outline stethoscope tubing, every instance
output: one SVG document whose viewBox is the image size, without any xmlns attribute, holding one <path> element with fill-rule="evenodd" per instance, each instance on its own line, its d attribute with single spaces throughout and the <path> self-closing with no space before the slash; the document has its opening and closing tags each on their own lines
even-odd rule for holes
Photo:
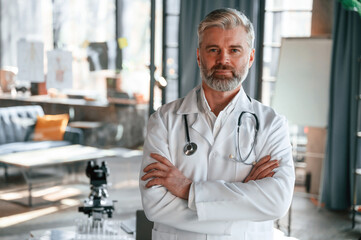
<svg viewBox="0 0 361 240">
<path fill-rule="evenodd" d="M 259 121 L 257 115 L 254 113 L 246 111 L 243 111 L 240 115 L 238 119 L 237 127 L 236 142 L 236 155 L 237 153 L 239 157 L 234 157 L 231 159 L 237 162 L 241 162 L 248 165 L 253 165 L 254 163 L 255 162 L 250 163 L 246 163 L 247 160 L 251 154 L 254 149 L 257 139 L 259 128 Z M 239 139 L 240 129 L 242 122 L 241 122 L 243 114 L 246 114 L 244 113 L 250 114 L 253 116 L 256 122 L 254 138 L 253 138 L 254 140 L 252 144 L 251 148 L 248 154 L 243 159 L 239 146 Z"/>
<path fill-rule="evenodd" d="M 254 113 L 246 111 L 242 111 L 238 119 L 237 125 L 236 142 L 236 153 L 240 157 L 229 157 L 233 160 L 237 162 L 241 162 L 248 165 L 254 164 L 254 162 L 252 163 L 246 163 L 247 160 L 251 154 L 254 149 L 257 139 L 259 128 L 259 121 L 257 115 Z M 239 146 L 239 140 L 240 128 L 242 124 L 242 118 L 245 113 L 250 114 L 254 117 L 256 124 L 255 129 L 254 140 L 252 144 L 251 148 L 249 152 L 244 159 L 242 156 Z M 184 120 L 186 136 L 186 143 L 183 149 L 184 154 L 188 156 L 189 156 L 195 153 L 197 149 L 197 144 L 192 142 L 191 141 L 190 139 L 189 128 L 186 114 L 183 115 Z"/>
<path fill-rule="evenodd" d="M 187 115 L 183 115 L 184 120 L 185 122 L 186 136 L 187 143 L 190 143 L 189 129 L 187 119 Z"/>
<path fill-rule="evenodd" d="M 185 124 L 186 138 L 186 143 L 183 149 L 184 154 L 188 156 L 189 156 L 195 153 L 197 149 L 197 144 L 194 143 L 190 141 L 189 129 L 187 119 L 187 115 L 183 115 L 184 120 Z"/>
</svg>

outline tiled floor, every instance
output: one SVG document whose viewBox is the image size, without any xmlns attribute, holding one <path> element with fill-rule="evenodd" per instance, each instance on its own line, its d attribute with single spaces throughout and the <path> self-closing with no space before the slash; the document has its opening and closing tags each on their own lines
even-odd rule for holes
<svg viewBox="0 0 361 240">
<path fill-rule="evenodd" d="M 86 184 L 67 184 L 54 188 L 48 188 L 48 192 L 44 196 L 48 197 L 61 195 L 64 200 L 59 203 L 30 208 L 21 206 L 4 200 L 0 200 L 0 240 L 10 240 L 29 239 L 29 232 L 40 229 L 50 229 L 70 226 L 74 225 L 74 220 L 84 215 L 78 212 L 78 206 L 82 204 L 82 200 L 86 198 L 90 187 Z M 351 222 L 347 212 L 331 212 L 325 209 L 318 209 L 305 194 L 296 191 L 291 210 L 291 236 L 297 239 L 303 240 L 310 239 L 314 240 L 337 239 L 359 239 L 361 235 L 361 216 L 358 220 L 358 224 L 355 229 L 351 229 Z M 110 176 L 107 181 L 112 184 L 109 188 L 109 198 L 118 202 L 115 205 L 114 219 L 126 219 L 134 216 L 135 211 L 141 208 L 141 204 L 137 181 L 140 162 L 140 152 L 122 149 L 118 149 L 119 157 L 107 159 L 107 162 L 110 169 Z M 20 187 L 25 187 L 17 168 L 10 168 L 10 181 L 5 184 L 2 172 L 0 169 L 0 199 L 6 197 L 11 198 L 17 195 L 4 195 L 5 192 Z M 286 215 L 281 221 L 281 230 L 287 233 L 288 218 Z M 89 181 L 84 174 L 79 180 L 85 183 Z M 34 191 L 40 195 L 46 193 Z"/>
</svg>

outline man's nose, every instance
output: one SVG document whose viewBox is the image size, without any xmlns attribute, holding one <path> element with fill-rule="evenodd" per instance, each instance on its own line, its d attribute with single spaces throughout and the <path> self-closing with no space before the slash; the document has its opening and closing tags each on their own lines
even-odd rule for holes
<svg viewBox="0 0 361 240">
<path fill-rule="evenodd" d="M 218 56 L 217 61 L 218 64 L 222 64 L 224 65 L 229 63 L 230 62 L 230 58 L 229 54 L 225 51 L 221 51 Z"/>
</svg>

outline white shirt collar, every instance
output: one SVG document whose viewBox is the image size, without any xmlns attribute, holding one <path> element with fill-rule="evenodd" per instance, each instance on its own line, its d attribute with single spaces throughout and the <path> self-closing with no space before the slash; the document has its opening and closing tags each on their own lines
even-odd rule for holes
<svg viewBox="0 0 361 240">
<path fill-rule="evenodd" d="M 206 111 L 202 109 L 202 102 L 205 100 L 202 100 L 201 91 L 202 88 L 200 84 L 190 91 L 187 95 L 182 101 L 176 113 L 179 114 L 190 114 L 194 113 L 205 112 Z M 233 102 L 237 105 L 237 109 L 235 109 L 237 112 L 246 111 L 254 112 L 252 105 L 246 94 L 243 89 L 242 87 L 239 92 L 234 98 L 231 102 Z M 199 104 L 194 104 L 194 103 L 198 103 Z M 233 110 L 231 106 L 231 109 Z"/>
<path fill-rule="evenodd" d="M 225 113 L 225 115 L 229 115 L 234 109 L 239 98 L 241 94 L 242 90 L 241 89 L 221 112 L 220 114 L 223 113 Z M 208 114 L 212 114 L 215 116 L 210 107 L 205 96 L 204 90 L 202 86 L 201 89 L 200 93 L 201 97 L 199 99 L 201 102 L 201 106 L 203 111 Z"/>
</svg>

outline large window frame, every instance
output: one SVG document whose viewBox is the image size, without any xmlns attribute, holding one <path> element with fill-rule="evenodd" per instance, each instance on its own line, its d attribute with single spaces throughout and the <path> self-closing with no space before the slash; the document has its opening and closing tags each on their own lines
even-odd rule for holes
<svg viewBox="0 0 361 240">
<path fill-rule="evenodd" d="M 16 70 L 17 66 L 16 59 L 16 44 L 17 40 L 27 35 L 33 29 L 33 25 L 42 25 L 47 24 L 46 32 L 44 36 L 38 33 L 38 39 L 46 42 L 44 50 L 44 60 L 47 61 L 46 52 L 55 49 L 60 49 L 73 51 L 73 88 L 69 90 L 76 90 L 88 92 L 99 93 L 101 98 L 106 97 L 106 84 L 104 79 L 109 75 L 121 78 L 123 88 L 132 99 L 139 90 L 141 95 L 139 99 L 143 102 L 147 102 L 149 98 L 149 87 L 150 43 L 150 6 L 151 0 L 108 0 L 107 3 L 112 5 L 112 10 L 108 10 L 105 18 L 112 18 L 111 22 L 106 23 L 107 29 L 111 28 L 109 37 L 103 40 L 110 40 L 119 45 L 119 38 L 123 38 L 123 50 L 118 45 L 112 54 L 116 56 L 116 67 L 112 67 L 108 73 L 104 73 L 98 74 L 92 71 L 86 66 L 80 69 L 77 63 L 84 60 L 87 56 L 86 47 L 90 42 L 85 40 L 80 43 L 70 44 L 59 41 L 59 33 L 61 33 L 55 24 L 60 16 L 56 6 L 60 4 L 61 8 L 67 5 L 75 12 L 74 5 L 79 3 L 84 4 L 89 7 L 94 3 L 94 9 L 93 13 L 86 13 L 93 16 L 97 15 L 98 9 L 95 8 L 99 4 L 104 5 L 105 1 L 99 0 L 87 1 L 67 1 L 67 3 L 57 0 L 30 0 L 27 2 L 16 0 L 0 0 L 0 4 L 2 13 L 0 17 L 1 28 L 0 29 L 0 49 L 8 52 L 1 51 L 0 63 L 0 67 L 12 66 Z M 25 21 L 30 27 L 25 31 L 19 31 L 9 40 L 6 36 L 3 26 L 8 26 L 16 29 L 19 21 L 24 18 L 17 9 L 25 9 L 28 13 Z M 141 11 L 141 14 L 135 13 L 126 8 L 130 4 L 134 4 L 134 2 L 143 2 L 139 4 L 134 9 Z M 47 11 L 45 18 L 42 5 L 45 1 L 50 7 Z M 42 18 L 35 18 L 31 12 L 41 12 Z M 4 54 L 10 54 L 12 61 L 5 61 Z M 93 24 L 87 24 L 87 30 L 91 35 Z M 137 58 L 137 62 L 126 61 L 129 56 Z M 81 80 L 77 80 L 78 73 L 83 73 L 86 69 L 86 74 L 81 77 Z M 16 8 L 12 14 L 8 11 L 10 1 L 11 1 L 12 9 Z M 134 39 L 133 35 L 129 29 L 137 33 L 142 34 Z M 78 10 L 86 12 L 87 7 L 83 7 L 76 6 Z M 138 27 L 142 25 L 142 29 L 137 28 L 135 21 L 142 20 Z M 77 31 L 69 32 L 67 29 L 69 35 L 77 36 Z M 47 74 L 46 61 L 44 64 L 44 75 Z M 157 68 L 162 69 L 160 62 L 156 61 Z M 9 44 L 14 45 L 13 50 L 9 51 Z M 141 45 L 135 51 L 134 44 Z M 125 14 L 130 22 L 125 22 Z M 160 52 L 162 48 L 157 48 L 156 51 Z M 84 20 L 83 23 L 86 24 L 90 21 Z M 90 83 L 92 78 L 96 83 Z M 137 43 L 143 41 L 142 45 Z M 127 32 L 124 31 L 128 28 Z M 40 19 L 40 21 L 34 21 Z"/>
<path fill-rule="evenodd" d="M 278 60 L 281 44 L 282 37 L 310 37 L 311 35 L 312 0 L 304 1 L 308 3 L 302 4 L 300 0 L 294 1 L 295 2 L 301 3 L 300 6 L 292 5 L 291 0 L 266 0 L 264 33 L 263 52 L 263 67 L 262 76 L 261 99 L 262 103 L 269 106 L 271 105 L 272 99 L 277 78 Z M 302 33 L 297 31 L 291 32 L 284 31 L 289 29 L 292 24 L 283 19 L 286 15 L 291 15 L 295 16 L 299 15 L 308 15 L 303 17 L 307 19 Z M 269 41 L 270 35 L 270 31 L 272 36 L 271 42 Z M 296 24 L 297 21 L 293 22 Z"/>
</svg>

